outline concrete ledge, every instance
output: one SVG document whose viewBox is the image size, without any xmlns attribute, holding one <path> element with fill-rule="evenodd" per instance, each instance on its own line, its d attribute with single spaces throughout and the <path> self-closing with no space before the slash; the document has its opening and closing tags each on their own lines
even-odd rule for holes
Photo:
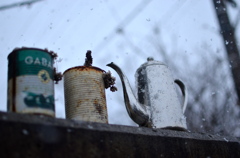
<svg viewBox="0 0 240 158">
<path fill-rule="evenodd" d="M 96 123 L 50 118 L 49 117 L 21 114 L 0 112 L 0 158 L 44 158 L 65 158 L 88 157 L 112 157 L 116 158 L 135 157 L 191 157 L 195 158 L 199 157 L 234 158 L 240 157 L 240 138 L 230 137 L 226 137 L 215 135 L 168 130 L 143 128 Z"/>
</svg>

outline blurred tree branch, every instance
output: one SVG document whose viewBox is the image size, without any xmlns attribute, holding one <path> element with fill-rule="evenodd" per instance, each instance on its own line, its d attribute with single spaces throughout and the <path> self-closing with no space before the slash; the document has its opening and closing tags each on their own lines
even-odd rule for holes
<svg viewBox="0 0 240 158">
<path fill-rule="evenodd" d="M 8 5 L 0 6 L 0 11 L 3 10 L 9 9 L 14 7 L 18 7 L 26 5 L 30 5 L 37 2 L 41 1 L 43 0 L 32 0 L 28 1 L 15 3 Z"/>
<path fill-rule="evenodd" d="M 238 100 L 240 100 L 240 58 L 239 51 L 237 47 L 237 42 L 235 38 L 234 31 L 235 33 L 235 28 L 233 28 L 231 24 L 227 13 L 227 9 L 225 5 L 225 1 L 226 0 L 213 0 L 214 5 L 214 9 L 216 12 L 216 13 L 221 30 L 222 38 L 223 36 L 224 45 L 226 49 L 229 63 L 233 78 L 235 86 L 236 91 L 238 96 Z M 232 0 L 227 0 L 229 1 L 226 1 L 231 3 L 233 7 L 236 7 L 237 6 L 236 2 Z M 240 103 L 237 104 L 240 106 Z"/>
<path fill-rule="evenodd" d="M 234 83 L 231 77 L 231 70 L 230 72 L 228 61 L 223 54 L 224 52 L 218 49 L 214 50 L 208 42 L 202 43 L 200 47 L 196 47 L 195 53 L 188 53 L 184 50 L 177 48 L 176 41 L 171 42 L 175 42 L 172 50 L 165 47 L 164 40 L 161 39 L 162 35 L 160 33 L 159 25 L 157 33 L 154 31 L 148 40 L 154 49 L 161 57 L 164 63 L 166 63 L 172 70 L 174 76 L 183 80 L 188 88 L 189 96 L 188 105 L 185 114 L 187 118 L 187 125 L 189 130 L 195 132 L 205 132 L 217 134 L 240 136 L 240 128 L 239 124 L 240 114 L 240 109 L 237 105 L 237 96 L 234 87 Z M 156 30 L 156 28 L 152 29 Z"/>
<path fill-rule="evenodd" d="M 240 9 L 239 9 L 236 19 L 234 26 L 236 28 L 238 26 L 240 19 Z"/>
</svg>

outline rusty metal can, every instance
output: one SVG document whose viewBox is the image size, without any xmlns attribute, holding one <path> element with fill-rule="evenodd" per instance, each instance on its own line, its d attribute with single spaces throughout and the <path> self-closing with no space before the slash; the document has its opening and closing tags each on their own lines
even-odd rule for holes
<svg viewBox="0 0 240 158">
<path fill-rule="evenodd" d="M 65 99 L 66 119 L 72 119 L 93 122 L 108 123 L 108 119 L 106 103 L 105 88 L 103 78 L 103 73 L 104 71 L 99 68 L 92 66 L 80 66 L 74 67 L 69 69 L 65 71 L 63 75 L 64 79 L 64 91 Z"/>
<path fill-rule="evenodd" d="M 14 49 L 8 56 L 8 94 L 7 107 L 8 111 L 12 112 L 23 113 L 40 114 L 55 117 L 54 94 L 54 74 L 53 61 L 54 59 L 52 55 L 46 50 L 39 49 L 35 48 L 21 48 L 19 49 Z"/>
</svg>

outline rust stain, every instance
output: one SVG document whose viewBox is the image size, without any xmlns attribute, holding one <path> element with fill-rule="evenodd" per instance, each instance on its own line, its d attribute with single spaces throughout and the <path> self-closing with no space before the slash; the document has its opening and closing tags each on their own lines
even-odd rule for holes
<svg viewBox="0 0 240 158">
<path fill-rule="evenodd" d="M 102 115 L 103 109 L 102 105 L 98 103 L 98 100 L 96 99 L 94 99 L 94 103 L 93 101 L 96 111 L 101 115 Z"/>
<path fill-rule="evenodd" d="M 101 97 L 105 100 L 106 100 L 105 91 L 101 91 L 100 94 Z"/>
<path fill-rule="evenodd" d="M 78 100 L 77 103 L 79 106 L 82 102 L 82 100 Z"/>
</svg>

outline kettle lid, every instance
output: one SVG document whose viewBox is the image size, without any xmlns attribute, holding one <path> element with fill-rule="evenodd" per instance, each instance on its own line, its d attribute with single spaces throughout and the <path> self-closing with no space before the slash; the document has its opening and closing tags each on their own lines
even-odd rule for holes
<svg viewBox="0 0 240 158">
<path fill-rule="evenodd" d="M 147 62 L 143 63 L 137 70 L 136 72 L 137 74 L 141 73 L 142 70 L 146 69 L 147 66 L 160 65 L 164 65 L 164 66 L 166 65 L 162 62 L 154 60 L 154 58 L 152 57 L 148 57 L 147 60 Z"/>
<path fill-rule="evenodd" d="M 139 67 L 144 67 L 152 65 L 166 65 L 162 62 L 154 60 L 154 58 L 152 57 L 148 57 L 147 60 L 147 62 L 146 62 Z"/>
</svg>

